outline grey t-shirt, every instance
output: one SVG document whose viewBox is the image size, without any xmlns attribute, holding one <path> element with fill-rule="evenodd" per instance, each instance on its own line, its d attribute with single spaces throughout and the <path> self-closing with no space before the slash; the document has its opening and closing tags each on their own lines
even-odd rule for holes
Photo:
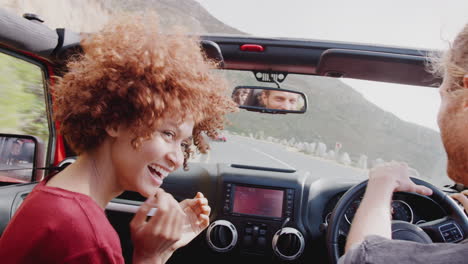
<svg viewBox="0 0 468 264">
<path fill-rule="evenodd" d="M 363 264 L 384 264 L 397 263 L 404 264 L 408 263 L 435 264 L 443 264 L 468 263 L 468 239 L 457 244 L 451 243 L 442 243 L 424 244 L 408 241 L 387 239 L 379 236 L 372 235 L 367 237 L 364 242 L 359 245 L 354 247 L 339 259 L 338 264 L 352 264 L 356 263 Z"/>
</svg>

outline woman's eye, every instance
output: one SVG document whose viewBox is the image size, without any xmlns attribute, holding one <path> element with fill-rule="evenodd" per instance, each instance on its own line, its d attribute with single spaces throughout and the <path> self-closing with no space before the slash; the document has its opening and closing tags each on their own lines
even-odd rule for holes
<svg viewBox="0 0 468 264">
<path fill-rule="evenodd" d="M 173 132 L 169 131 L 163 131 L 164 136 L 168 137 L 169 138 L 173 138 L 175 136 Z"/>
<path fill-rule="evenodd" d="M 189 147 L 189 144 L 184 142 L 182 144 L 181 142 L 181 147 L 184 148 L 184 149 Z"/>
</svg>

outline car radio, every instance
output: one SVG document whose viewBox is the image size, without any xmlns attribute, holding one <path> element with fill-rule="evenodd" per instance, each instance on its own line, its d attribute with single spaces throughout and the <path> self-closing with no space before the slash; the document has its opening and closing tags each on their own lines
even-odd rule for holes
<svg viewBox="0 0 468 264">
<path fill-rule="evenodd" d="M 266 186 L 242 184 L 228 182 L 223 184 L 223 216 L 219 219 L 211 223 L 206 232 L 206 239 L 211 249 L 217 252 L 228 252 L 237 248 L 243 254 L 249 254 L 269 256 L 273 253 L 281 259 L 290 261 L 299 258 L 303 252 L 305 245 L 304 237 L 300 231 L 295 228 L 293 216 L 295 190 L 291 188 L 285 188 Z"/>
<path fill-rule="evenodd" d="M 224 183 L 224 201 L 223 212 L 228 215 L 235 216 L 247 216 L 257 218 L 266 218 L 270 220 L 275 220 L 280 221 L 287 217 L 291 218 L 293 214 L 294 194 L 294 189 L 289 189 L 270 187 L 248 185 L 229 183 Z"/>
</svg>

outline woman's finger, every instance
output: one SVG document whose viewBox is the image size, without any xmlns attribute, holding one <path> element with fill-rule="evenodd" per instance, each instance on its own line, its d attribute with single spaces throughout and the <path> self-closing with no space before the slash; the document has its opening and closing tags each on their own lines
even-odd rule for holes
<svg viewBox="0 0 468 264">
<path fill-rule="evenodd" d="M 130 223 L 130 228 L 135 229 L 143 225 L 147 223 L 146 222 L 147 216 L 151 209 L 154 208 L 155 199 L 154 197 L 150 197 L 142 204 L 135 214 L 133 218 Z"/>
<path fill-rule="evenodd" d="M 209 215 L 211 211 L 211 207 L 207 205 L 201 207 L 203 215 L 204 214 Z"/>
<path fill-rule="evenodd" d="M 193 199 L 188 199 L 183 201 L 183 205 L 181 201 L 180 207 L 184 208 L 189 207 L 197 214 L 202 213 L 201 207 L 209 205 L 208 204 L 208 200 L 205 198 L 195 198 Z"/>
<path fill-rule="evenodd" d="M 207 199 L 203 197 L 201 198 L 199 198 L 197 199 L 201 205 L 208 205 L 208 199 Z"/>
<path fill-rule="evenodd" d="M 206 228 L 209 224 L 209 216 L 207 215 L 201 214 L 200 216 L 199 214 L 199 219 L 200 223 L 199 225 L 201 228 L 202 229 Z"/>
<path fill-rule="evenodd" d="M 159 204 L 158 205 L 158 209 L 155 215 L 151 217 L 151 218 L 148 222 L 149 225 L 150 223 L 152 227 L 158 226 L 158 222 L 160 223 L 159 224 L 163 221 L 163 217 L 165 219 L 167 218 L 169 214 L 171 209 L 172 199 L 174 199 L 171 195 L 165 192 L 161 192 L 156 195 L 155 199 L 155 203 Z"/>
</svg>

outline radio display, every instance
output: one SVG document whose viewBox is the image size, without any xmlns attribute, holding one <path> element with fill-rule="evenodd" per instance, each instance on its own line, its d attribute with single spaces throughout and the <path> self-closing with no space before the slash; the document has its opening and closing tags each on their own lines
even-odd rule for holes
<svg viewBox="0 0 468 264">
<path fill-rule="evenodd" d="M 282 211 L 284 194 L 283 190 L 266 189 L 243 186 L 235 186 L 234 190 L 233 213 L 253 215 L 278 218 L 282 217 Z"/>
</svg>

